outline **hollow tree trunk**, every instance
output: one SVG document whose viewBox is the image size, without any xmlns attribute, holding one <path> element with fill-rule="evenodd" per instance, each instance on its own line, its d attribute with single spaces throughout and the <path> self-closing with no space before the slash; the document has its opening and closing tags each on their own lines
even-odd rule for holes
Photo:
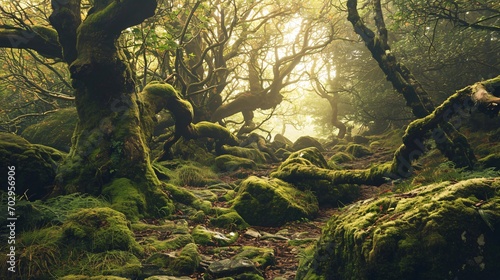
<svg viewBox="0 0 500 280">
<path fill-rule="evenodd" d="M 168 215 L 168 200 L 158 187 L 160 183 L 151 166 L 148 148 L 146 142 L 151 133 L 152 126 L 144 126 L 141 114 L 141 105 L 137 96 L 131 70 L 116 45 L 116 40 L 124 29 L 140 23 L 154 14 L 157 3 L 151 0 L 132 0 L 116 1 L 96 0 L 87 17 L 82 23 L 78 22 L 80 1 L 52 1 L 54 11 L 50 19 L 53 26 L 57 29 L 64 54 L 64 58 L 70 66 L 71 76 L 75 90 L 75 99 L 79 120 L 73 136 L 72 148 L 66 160 L 59 170 L 57 178 L 58 192 L 67 193 L 76 191 L 96 195 L 105 194 L 114 206 L 134 218 L 146 215 L 159 214 L 158 209 Z"/>
</svg>

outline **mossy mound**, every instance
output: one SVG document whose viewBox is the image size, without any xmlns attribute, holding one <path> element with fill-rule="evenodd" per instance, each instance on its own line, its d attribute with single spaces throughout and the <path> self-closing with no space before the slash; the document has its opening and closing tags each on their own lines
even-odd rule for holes
<svg viewBox="0 0 500 280">
<path fill-rule="evenodd" d="M 174 254 L 156 253 L 151 256 L 146 260 L 146 264 L 152 265 L 157 267 L 158 271 L 162 273 L 162 274 L 178 276 L 183 275 L 189 275 L 195 272 L 200 264 L 201 258 L 196 244 L 190 243 L 183 247 L 181 251 Z"/>
<path fill-rule="evenodd" d="M 205 167 L 200 167 L 192 165 L 184 165 L 176 169 L 177 177 L 177 184 L 197 187 L 201 187 L 219 182 L 216 174 L 211 170 Z"/>
<path fill-rule="evenodd" d="M 215 155 L 208 150 L 212 147 L 206 144 L 214 144 L 209 142 L 205 139 L 195 139 L 187 140 L 182 137 L 179 141 L 172 146 L 172 153 L 175 158 L 184 160 L 189 161 L 197 162 L 203 165 L 209 166 L 212 165 L 215 158 Z"/>
<path fill-rule="evenodd" d="M 301 136 L 303 137 L 299 137 L 294 143 L 292 147 L 292 149 L 296 151 L 301 150 L 305 148 L 314 147 L 321 151 L 324 151 L 324 149 L 320 142 L 314 138 L 309 136 Z"/>
<path fill-rule="evenodd" d="M 69 279 L 106 279 L 118 279 L 111 276 L 118 276 L 127 279 L 136 279 L 140 273 L 141 264 L 136 254 L 141 254 L 142 250 L 132 237 L 132 232 L 128 229 L 124 215 L 109 208 L 94 208 L 92 209 L 84 209 L 69 216 L 66 222 L 61 226 L 54 226 L 20 233 L 16 241 L 16 252 L 18 260 L 17 269 L 13 279 L 60 279 L 65 275 Z M 1 259 L 0 268 L 7 270 L 5 253 Z"/>
<path fill-rule="evenodd" d="M 500 235 L 493 231 L 500 226 L 500 178 L 477 178 L 458 182 L 443 182 L 419 188 L 407 193 L 356 203 L 344 212 L 332 217 L 312 253 L 301 262 L 296 279 L 379 279 L 383 280 L 402 279 L 495 279 L 500 273 L 498 262 L 500 258 Z"/>
<path fill-rule="evenodd" d="M 194 240 L 190 234 L 187 221 L 183 220 L 172 221 L 168 220 L 164 220 L 158 225 L 139 223 L 132 224 L 132 229 L 135 234 L 137 240 L 144 249 L 146 254 L 151 254 L 163 251 L 173 251 L 182 249 L 185 246 L 190 243 L 194 243 Z"/>
<path fill-rule="evenodd" d="M 143 250 L 135 240 L 125 215 L 117 211 L 110 208 L 105 207 L 103 208 L 97 208 L 83 209 L 69 216 L 66 221 L 62 226 L 62 240 L 69 246 L 90 252 L 102 252 L 110 250 L 117 250 L 130 251 L 136 254 L 141 254 Z"/>
<path fill-rule="evenodd" d="M 30 142 L 52 147 L 65 152 L 69 152 L 71 145 L 71 140 L 78 118 L 76 108 L 64 108 L 66 109 L 61 109 L 47 116 L 40 122 L 27 127 L 22 133 L 21 135 Z"/>
<path fill-rule="evenodd" d="M 316 197 L 311 193 L 298 190 L 286 182 L 276 179 L 266 179 L 253 176 L 243 181 L 240 186 L 237 195 L 232 206 L 241 216 L 245 221 L 251 225 L 272 226 L 278 226 L 290 221 L 298 220 L 302 218 L 311 218 L 315 216 L 319 209 Z"/>
<path fill-rule="evenodd" d="M 249 159 L 255 162 L 256 163 L 264 163 L 266 162 L 266 158 L 260 150 L 253 148 L 242 147 L 223 145 L 220 150 L 221 155 L 222 154 L 227 154 L 243 158 Z"/>
<path fill-rule="evenodd" d="M 328 161 L 329 164 L 332 164 L 329 162 L 332 162 L 338 164 L 349 162 L 355 159 L 354 158 L 351 154 L 350 154 L 343 152 L 338 152 L 333 155 L 333 157 L 332 155 Z"/>
<path fill-rule="evenodd" d="M 16 194 L 20 195 L 26 193 L 27 197 L 33 200 L 41 198 L 52 192 L 52 188 L 55 178 L 58 165 L 64 159 L 65 154 L 53 148 L 41 145 L 30 143 L 20 136 L 8 133 L 0 132 L 0 157 L 1 167 L 6 177 L 9 167 L 14 168 L 15 190 Z M 0 181 L 1 188 L 7 191 L 8 181 L 7 179 Z"/>
<path fill-rule="evenodd" d="M 271 177 L 279 179 L 294 185 L 297 188 L 304 191 L 311 191 L 317 198 L 320 205 L 331 205 L 338 206 L 338 202 L 344 204 L 350 202 L 358 196 L 359 192 L 359 186 L 351 184 L 340 184 L 335 181 L 337 177 L 346 177 L 347 171 L 342 171 L 330 170 L 328 164 L 317 148 L 308 148 L 293 153 L 289 158 L 278 167 L 278 169 L 270 174 Z M 357 177 L 361 178 L 363 174 L 353 175 L 353 182 Z M 365 175 L 369 174 L 368 170 Z"/>
<path fill-rule="evenodd" d="M 210 224 L 217 227 L 232 230 L 237 230 L 235 229 L 241 230 L 246 228 L 250 226 L 248 224 L 236 211 L 232 210 L 232 211 L 219 215 L 210 219 Z"/>
<path fill-rule="evenodd" d="M 106 207 L 110 206 L 108 202 L 100 198 L 96 198 L 85 194 L 75 193 L 73 194 L 63 195 L 48 199 L 47 201 L 37 200 L 32 202 L 24 200 L 18 201 L 16 205 L 16 213 L 18 216 L 17 230 L 27 231 L 41 228 L 50 225 L 62 225 L 66 220 L 68 216 L 84 208 Z M 0 224 L 4 229 L 8 223 L 5 215 Z M 2 200 L 3 205 L 7 205 L 6 195 L 2 196 L 5 201 Z M 6 215 L 7 213 L 0 213 L 1 218 L 2 214 Z"/>
<path fill-rule="evenodd" d="M 295 161 L 295 159 L 305 159 L 314 165 L 319 167 L 322 168 L 328 168 L 328 164 L 327 162 L 319 150 L 315 147 L 308 147 L 310 148 L 305 148 L 290 154 L 290 155 L 287 159 L 282 165 L 286 165 L 292 161 Z"/>
<path fill-rule="evenodd" d="M 357 158 L 359 158 L 367 156 L 372 154 L 372 153 L 369 148 L 366 147 L 362 145 L 356 144 L 351 144 L 346 147 L 346 152 Z"/>
<path fill-rule="evenodd" d="M 253 160 L 245 158 L 243 158 L 231 155 L 220 155 L 222 156 L 218 156 L 215 160 L 216 166 L 218 170 L 223 172 L 228 171 L 235 171 L 239 169 L 254 169 L 258 166 L 257 165 Z"/>
</svg>

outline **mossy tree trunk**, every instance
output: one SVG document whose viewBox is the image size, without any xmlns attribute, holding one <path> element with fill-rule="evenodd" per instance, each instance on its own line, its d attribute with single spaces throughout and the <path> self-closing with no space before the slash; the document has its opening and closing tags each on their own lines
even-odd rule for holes
<svg viewBox="0 0 500 280">
<path fill-rule="evenodd" d="M 160 183 L 151 166 L 147 141 L 151 135 L 153 129 L 151 112 L 135 92 L 133 73 L 117 45 L 117 41 L 122 31 L 129 27 L 139 24 L 149 17 L 154 15 L 157 4 L 156 0 L 95 0 L 87 14 L 86 18 L 82 21 L 81 0 L 51 0 L 53 11 L 49 18 L 51 24 L 55 29 L 37 26 L 25 27 L 0 27 L 0 47 L 24 49 L 31 49 L 46 57 L 61 59 L 66 62 L 69 68 L 75 93 L 75 103 L 78 115 L 78 122 L 73 136 L 71 149 L 64 163 L 59 167 L 54 194 L 77 192 L 108 196 L 114 208 L 123 212 L 131 218 L 135 219 L 141 216 L 161 213 L 166 214 L 173 209 L 171 202 L 159 188 Z"/>
<path fill-rule="evenodd" d="M 157 4 L 154 0 L 128 0 L 122 1 L 96 0 L 84 21 L 80 19 L 80 1 L 52 1 L 53 12 L 49 19 L 59 34 L 59 41 L 62 47 L 65 61 L 70 65 L 70 71 L 75 93 L 76 106 L 79 118 L 73 137 L 72 147 L 65 163 L 60 167 L 57 177 L 58 192 L 67 193 L 76 191 L 96 195 L 108 193 L 113 204 L 122 203 L 125 208 L 129 207 L 134 208 L 130 213 L 149 214 L 165 206 L 167 201 L 158 188 L 160 183 L 151 166 L 147 144 L 147 140 L 151 133 L 152 126 L 143 126 L 142 106 L 135 91 L 135 85 L 132 71 L 117 46 L 116 41 L 124 29 L 140 23 L 154 14 Z M 115 181 L 124 182 L 123 178 L 127 179 L 127 194 L 120 193 L 120 186 L 114 186 Z"/>
<path fill-rule="evenodd" d="M 402 94 L 406 101 L 407 106 L 411 108 L 413 113 L 416 118 L 424 118 L 434 110 L 434 106 L 427 92 L 405 65 L 398 61 L 392 52 L 388 43 L 388 35 L 383 16 L 380 0 L 373 1 L 373 9 L 375 13 L 376 34 L 364 24 L 357 10 L 357 0 L 347 0 L 348 15 L 348 19 L 352 24 L 356 33 L 360 36 L 376 61 L 386 75 L 387 80 L 391 82 L 396 91 Z M 445 136 L 439 139 L 434 139 L 439 150 L 459 167 L 472 167 L 476 161 L 474 154 L 466 138 L 452 125 L 446 121 L 442 121 L 439 126 Z M 420 135 L 420 139 L 416 142 L 422 142 L 426 135 Z"/>
</svg>

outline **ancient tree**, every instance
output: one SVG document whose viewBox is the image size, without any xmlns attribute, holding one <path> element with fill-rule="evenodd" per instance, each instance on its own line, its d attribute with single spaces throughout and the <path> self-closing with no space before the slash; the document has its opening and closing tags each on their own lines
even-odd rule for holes
<svg viewBox="0 0 500 280">
<path fill-rule="evenodd" d="M 159 188 L 160 183 L 151 166 L 147 141 L 151 133 L 151 126 L 144 125 L 148 118 L 143 113 L 144 103 L 139 99 L 135 89 L 134 75 L 117 43 L 122 31 L 132 26 L 139 24 L 155 13 L 157 2 L 152 0 L 141 1 L 133 0 L 119 1 L 95 0 L 83 19 L 80 0 L 63 1 L 51 0 L 53 11 L 49 18 L 51 26 L 4 26 L 0 31 L 0 47 L 31 49 L 44 56 L 64 61 L 69 66 L 79 120 L 74 133 L 71 151 L 58 172 L 56 193 L 82 192 L 96 195 L 103 194 L 109 197 L 114 207 L 136 218 L 145 214 L 167 214 L 170 210 L 167 197 Z"/>
</svg>

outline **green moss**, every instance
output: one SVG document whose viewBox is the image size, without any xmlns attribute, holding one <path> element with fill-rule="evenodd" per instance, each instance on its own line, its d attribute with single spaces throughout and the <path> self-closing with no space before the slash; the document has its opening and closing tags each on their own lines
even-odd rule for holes
<svg viewBox="0 0 500 280">
<path fill-rule="evenodd" d="M 204 168 L 191 165 L 185 165 L 175 170 L 177 171 L 178 183 L 180 185 L 184 185 L 198 187 L 202 187 L 212 183 L 217 182 L 217 175 L 211 170 L 207 168 Z"/>
<path fill-rule="evenodd" d="M 126 178 L 117 178 L 110 184 L 104 187 L 102 191 L 102 195 L 109 198 L 111 203 L 112 208 L 125 214 L 127 218 L 133 221 L 136 221 L 143 217 L 143 213 L 145 213 L 146 207 L 146 199 L 144 194 L 140 192 L 137 186 L 130 180 Z"/>
<path fill-rule="evenodd" d="M 279 226 L 289 221 L 298 220 L 302 218 L 311 218 L 318 212 L 318 205 L 316 197 L 311 193 L 298 190 L 294 188 L 286 182 L 276 179 L 269 180 L 252 176 L 241 183 L 237 196 L 232 206 L 243 218 L 247 222 L 252 225 L 273 226 Z"/>
<path fill-rule="evenodd" d="M 50 114 L 38 123 L 27 127 L 22 133 L 23 137 L 32 143 L 41 144 L 52 147 L 65 152 L 69 152 L 71 145 L 71 141 L 78 118 L 77 113 L 75 108 L 68 108 L 62 109 Z"/>
<path fill-rule="evenodd" d="M 196 244 L 190 243 L 185 246 L 181 251 L 178 257 L 174 261 L 171 265 L 170 269 L 174 272 L 174 275 L 178 274 L 183 275 L 189 275 L 194 273 L 197 269 L 201 261 L 201 258 Z"/>
<path fill-rule="evenodd" d="M 202 165 L 207 166 L 213 165 L 215 158 L 214 154 L 209 152 L 207 147 L 207 143 L 206 139 L 195 139 L 187 140 L 183 138 L 172 146 L 172 153 L 174 156 L 174 158 L 178 158 L 183 160 L 188 161 L 196 162 Z"/>
<path fill-rule="evenodd" d="M 242 158 L 250 159 L 256 163 L 265 163 L 266 159 L 264 155 L 258 149 L 242 147 L 223 145 L 221 148 L 221 154 L 227 154 L 235 156 Z"/>
<path fill-rule="evenodd" d="M 29 198 L 35 200 L 46 196 L 52 191 L 52 187 L 54 183 L 57 169 L 60 163 L 65 158 L 65 154 L 52 148 L 41 145 L 31 144 L 20 136 L 8 133 L 0 132 L 0 165 L 7 175 L 8 166 L 15 166 L 16 193 L 21 194 L 25 193 Z M 5 191 L 7 188 L 7 180 L 1 180 L 0 185 Z"/>
<path fill-rule="evenodd" d="M 218 156 L 215 160 L 216 166 L 218 170 L 223 172 L 226 171 L 235 171 L 241 168 L 250 169 L 255 169 L 257 166 L 255 162 L 249 159 L 238 157 L 231 155 L 220 155 L 222 156 Z"/>
<path fill-rule="evenodd" d="M 231 230 L 237 230 L 235 229 L 241 230 L 246 228 L 249 226 L 245 221 L 235 210 L 229 212 L 210 219 L 210 224 L 217 227 L 224 228 Z"/>
<path fill-rule="evenodd" d="M 205 245 L 210 245 L 227 246 L 234 243 L 238 238 L 238 234 L 233 232 L 225 235 L 221 233 L 214 231 L 209 230 L 202 226 L 198 225 L 192 230 L 191 234 L 196 244 Z"/>
<path fill-rule="evenodd" d="M 96 253 L 111 250 L 118 250 L 131 251 L 137 254 L 141 253 L 142 249 L 137 243 L 134 238 L 124 214 L 109 208 L 93 208 L 89 209 L 83 209 L 69 216 L 67 220 L 62 226 L 62 241 L 73 248 Z"/>
<path fill-rule="evenodd" d="M 274 265 L 276 260 L 275 261 L 274 248 L 262 248 L 251 246 L 243 246 L 240 253 L 239 253 L 233 257 L 234 259 L 247 258 L 252 260 L 256 265 L 259 269 L 263 270 L 270 266 Z"/>
<path fill-rule="evenodd" d="M 453 279 L 493 279 L 500 271 L 495 264 L 499 257 L 500 237 L 491 230 L 500 224 L 500 194 L 499 190 L 500 178 L 479 178 L 456 182 L 445 182 L 418 188 L 407 194 L 391 196 L 357 203 L 338 215 L 331 218 L 315 249 L 314 253 L 301 263 L 297 276 L 298 279 L 316 279 L 320 277 L 327 279 Z M 484 203 L 477 209 L 478 203 Z"/>
<path fill-rule="evenodd" d="M 210 122 L 204 121 L 195 124 L 194 129 L 197 137 L 206 137 L 216 139 L 220 145 L 226 144 L 232 146 L 236 146 L 239 142 L 236 136 L 232 134 L 229 130 L 222 126 L 218 124 Z"/>
<path fill-rule="evenodd" d="M 299 159 L 304 159 L 308 161 L 312 164 L 318 167 L 324 168 L 328 168 L 328 164 L 325 159 L 321 153 L 317 148 L 313 147 L 309 147 L 292 153 L 282 165 L 286 165 L 291 161 Z"/>
<path fill-rule="evenodd" d="M 482 158 L 478 161 L 483 167 L 488 168 L 494 168 L 498 170 L 500 170 L 500 154 L 496 153 L 498 154 L 489 154 L 489 155 Z"/>
<path fill-rule="evenodd" d="M 346 147 L 346 152 L 350 154 L 356 158 L 359 158 L 367 156 L 372 154 L 372 152 L 367 147 L 357 144 L 351 144 Z"/>
<path fill-rule="evenodd" d="M 349 162 L 355 159 L 354 158 L 351 154 L 350 154 L 343 152 L 337 152 L 329 159 L 328 163 L 332 162 L 340 164 L 342 163 Z"/>
</svg>

